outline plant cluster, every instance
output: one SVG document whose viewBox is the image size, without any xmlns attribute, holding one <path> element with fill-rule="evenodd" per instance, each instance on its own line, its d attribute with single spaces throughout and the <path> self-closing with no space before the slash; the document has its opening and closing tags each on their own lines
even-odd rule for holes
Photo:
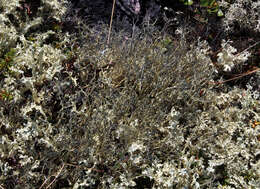
<svg viewBox="0 0 260 189">
<path fill-rule="evenodd" d="M 231 3 L 228 1 L 222 0 L 219 4 L 225 11 L 225 18 L 223 22 L 224 25 L 227 32 L 231 32 L 235 30 L 239 30 L 241 28 L 248 28 L 256 32 L 260 32 L 259 12 L 260 4 L 258 1 L 250 0 L 246 1 L 240 0 L 234 1 L 236 2 Z"/>
<path fill-rule="evenodd" d="M 0 187 L 8 189 L 21 188 L 168 188 L 258 188 L 260 184 L 259 146 L 260 138 L 259 123 L 260 119 L 259 92 L 255 87 L 259 78 L 259 72 L 254 72 L 254 76 L 245 81 L 247 87 L 243 88 L 238 84 L 231 85 L 224 82 L 219 86 L 215 83 L 220 80 L 234 69 L 248 63 L 251 54 L 246 50 L 235 56 L 236 50 L 229 41 L 222 41 L 222 50 L 217 53 L 217 63 L 213 63 L 210 54 L 211 48 L 208 42 L 199 38 L 193 42 L 188 41 L 190 26 L 184 25 L 177 28 L 175 37 L 157 30 L 151 25 L 138 30 L 133 29 L 132 35 L 123 31 L 112 30 L 110 43 L 107 44 L 108 26 L 101 24 L 93 28 L 85 24 L 82 20 L 66 16 L 66 11 L 70 12 L 70 3 L 56 0 L 19 1 L 11 0 L 0 2 L 0 9 L 4 11 L 0 15 L 0 59 L 1 67 L 0 88 Z"/>
<path fill-rule="evenodd" d="M 219 6 L 218 1 L 214 0 L 200 0 L 199 4 L 202 8 L 203 7 L 207 8 L 207 12 L 211 14 L 213 13 L 217 13 L 218 16 L 223 16 L 223 13 Z M 194 4 L 193 0 L 179 0 L 186 5 L 190 6 Z"/>
</svg>

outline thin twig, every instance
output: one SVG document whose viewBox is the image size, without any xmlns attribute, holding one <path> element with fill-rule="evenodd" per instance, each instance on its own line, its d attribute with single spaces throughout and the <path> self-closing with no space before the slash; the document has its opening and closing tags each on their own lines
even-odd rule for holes
<svg viewBox="0 0 260 189">
<path fill-rule="evenodd" d="M 5 189 L 1 186 L 0 184 L 0 189 Z"/>
<path fill-rule="evenodd" d="M 54 183 L 60 174 L 65 165 L 66 164 L 63 164 L 57 175 L 56 175 L 54 179 L 46 188 L 47 189 Z"/>
<path fill-rule="evenodd" d="M 39 189 L 42 189 L 45 184 L 49 179 L 50 177 L 46 179 L 40 187 Z"/>
<path fill-rule="evenodd" d="M 246 51 L 252 48 L 258 44 L 259 42 L 260 44 L 260 41 L 257 42 L 245 49 L 241 52 L 235 55 L 236 56 L 237 56 Z"/>
<path fill-rule="evenodd" d="M 113 5 L 112 9 L 110 22 L 109 31 L 107 43 L 108 46 L 110 42 L 111 31 L 112 29 L 113 16 L 114 14 L 115 4 L 116 0 L 113 0 Z"/>
<path fill-rule="evenodd" d="M 238 76 L 232 78 L 224 81 L 218 82 L 214 82 L 213 84 L 217 85 L 225 83 L 233 80 L 238 79 L 247 75 L 249 75 L 258 71 L 260 71 L 260 68 L 256 68 L 255 70 L 249 71 L 245 73 L 242 74 L 238 74 Z"/>
<path fill-rule="evenodd" d="M 63 164 L 58 173 L 55 177 L 54 180 L 45 188 L 47 189 L 54 183 L 60 174 L 65 165 L 66 164 Z M 46 179 L 42 185 L 41 185 L 39 189 L 42 189 L 45 184 L 51 177 L 50 175 L 50 177 Z"/>
</svg>

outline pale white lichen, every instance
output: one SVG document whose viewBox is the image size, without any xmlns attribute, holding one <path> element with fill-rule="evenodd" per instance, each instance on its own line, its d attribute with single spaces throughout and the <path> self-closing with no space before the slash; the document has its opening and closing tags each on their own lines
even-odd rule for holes
<svg viewBox="0 0 260 189">
<path fill-rule="evenodd" d="M 101 40 L 94 30 L 88 33 L 82 49 L 73 54 L 77 60 L 67 62 L 76 67 L 69 71 L 64 68 L 64 62 L 71 57 L 64 53 L 64 49 L 72 51 L 75 42 L 68 33 L 62 35 L 61 48 L 45 41 L 51 36 L 58 33 L 51 30 L 43 31 L 29 39 L 25 34 L 41 25 L 43 21 L 40 17 L 19 24 L 26 26 L 18 31 L 15 27 L 4 24 L 8 19 L 5 14 L 0 14 L 0 46 L 5 47 L 15 45 L 16 54 L 14 58 L 15 66 L 10 68 L 14 75 L 8 75 L 1 81 L 2 87 L 12 92 L 14 100 L 10 102 L 1 102 L 0 111 L 1 120 L 0 151 L 0 161 L 1 181 L 6 179 L 10 172 L 29 180 L 23 180 L 27 188 L 33 188 L 30 181 L 34 179 L 40 183 L 40 178 L 56 174 L 55 170 L 56 166 L 50 159 L 49 155 L 66 164 L 62 172 L 72 188 L 92 187 L 97 185 L 101 187 L 120 188 L 139 187 L 137 180 L 149 178 L 154 188 L 231 188 L 230 183 L 235 187 L 251 188 L 258 187 L 260 182 L 259 147 L 259 127 L 251 125 L 260 120 L 259 92 L 249 85 L 246 90 L 233 86 L 220 88 L 209 86 L 214 68 L 208 55 L 210 48 L 207 42 L 199 39 L 197 45 L 187 45 L 185 39 L 185 29 L 179 28 L 176 32 L 182 36 L 175 50 L 163 48 L 157 42 L 149 42 L 147 50 L 145 37 L 136 42 L 131 43 L 137 50 L 125 55 L 124 48 L 128 48 L 127 44 L 121 48 L 113 47 L 104 49 L 104 41 L 99 42 L 94 46 L 101 49 L 90 49 L 91 44 L 97 42 L 92 39 Z M 250 55 L 247 51 L 238 53 L 231 43 L 223 41 L 222 50 L 218 55 L 218 63 L 228 72 L 238 65 L 244 64 Z M 111 87 L 112 74 L 105 74 L 113 66 L 112 61 L 124 66 L 125 82 L 118 88 Z M 39 15 L 54 9 L 51 14 L 59 21 L 66 10 L 59 1 L 45 1 L 39 9 Z M 231 12 L 243 7 L 235 3 L 226 17 L 240 17 L 246 14 L 245 10 L 231 16 Z M 1 1 L 13 15 L 18 1 L 12 1 L 8 6 L 6 1 Z M 17 157 L 17 165 L 12 165 L 4 160 Z M 42 173 L 42 165 L 51 167 L 47 175 Z M 19 164 L 32 170 L 24 173 L 18 168 Z M 89 69 L 96 63 L 99 70 Z M 73 183 L 70 179 L 69 174 L 76 177 Z M 97 75 L 90 81 L 86 79 L 92 75 Z M 31 75 L 23 77 L 30 69 Z M 258 7 L 258 3 L 253 3 L 252 7 Z M 202 88 L 206 93 L 199 95 Z M 108 64 L 107 68 L 102 67 Z"/>
<path fill-rule="evenodd" d="M 228 40 L 227 42 L 223 41 L 221 45 L 222 45 L 222 51 L 217 54 L 218 57 L 217 62 L 218 60 L 218 64 L 222 65 L 224 68 L 222 69 L 226 72 L 229 72 L 236 66 L 240 65 L 244 63 L 249 59 L 247 58 L 251 55 L 248 51 L 244 51 L 240 53 L 235 54 L 237 51 L 237 49 L 236 49 L 230 45 L 230 43 Z"/>
<path fill-rule="evenodd" d="M 224 7 L 227 9 L 224 15 L 224 17 L 225 17 L 223 21 L 226 31 L 232 31 L 234 28 L 234 23 L 238 23 L 241 27 L 247 27 L 254 30 L 254 31 L 259 32 L 259 13 L 260 5 L 259 1 L 248 0 L 246 1 L 242 0 L 238 0 L 232 3 L 228 3 L 227 1 L 222 0 L 222 2 L 220 2 L 220 6 Z"/>
</svg>

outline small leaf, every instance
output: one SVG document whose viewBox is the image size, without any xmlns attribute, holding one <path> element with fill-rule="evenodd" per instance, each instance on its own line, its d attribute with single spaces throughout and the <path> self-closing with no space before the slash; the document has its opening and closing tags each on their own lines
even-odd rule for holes
<svg viewBox="0 0 260 189">
<path fill-rule="evenodd" d="M 207 9 L 208 13 L 212 14 L 213 13 L 217 13 L 219 9 Z"/>
<path fill-rule="evenodd" d="M 200 0 L 200 5 L 203 7 L 208 7 L 209 5 L 209 0 Z"/>
<path fill-rule="evenodd" d="M 193 4 L 193 0 L 181 0 L 179 1 L 183 2 L 184 5 L 188 5 L 189 6 Z"/>
<path fill-rule="evenodd" d="M 192 0 L 188 0 L 184 2 L 184 5 L 189 5 L 189 6 L 193 4 L 193 1 Z"/>
<path fill-rule="evenodd" d="M 221 9 L 219 9 L 217 13 L 217 16 L 221 17 L 224 16 L 224 15 Z"/>
<path fill-rule="evenodd" d="M 211 8 L 215 8 L 218 7 L 218 3 L 214 0 L 213 1 L 209 3 L 209 7 Z"/>
</svg>

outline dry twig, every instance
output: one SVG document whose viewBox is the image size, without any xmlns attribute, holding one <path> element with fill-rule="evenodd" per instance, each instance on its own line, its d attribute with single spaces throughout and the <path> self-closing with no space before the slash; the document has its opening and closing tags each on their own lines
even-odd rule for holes
<svg viewBox="0 0 260 189">
<path fill-rule="evenodd" d="M 232 78 L 227 80 L 218 82 L 214 82 L 213 84 L 217 85 L 225 83 L 233 80 L 238 79 L 245 76 L 252 74 L 258 71 L 260 71 L 260 68 L 255 68 L 254 70 L 246 72 L 242 74 L 239 74 Z"/>
<path fill-rule="evenodd" d="M 110 42 L 110 40 L 112 27 L 113 17 L 114 13 L 115 5 L 116 0 L 113 0 L 113 5 L 112 9 L 110 22 L 109 31 L 107 43 L 108 46 Z"/>
<path fill-rule="evenodd" d="M 63 164 L 58 173 L 53 180 L 46 188 L 47 189 L 54 183 L 60 174 L 65 165 L 66 164 Z M 43 184 L 41 185 L 39 189 L 43 188 L 43 187 L 48 180 L 49 180 L 51 176 L 49 178 L 45 180 Z"/>
</svg>

